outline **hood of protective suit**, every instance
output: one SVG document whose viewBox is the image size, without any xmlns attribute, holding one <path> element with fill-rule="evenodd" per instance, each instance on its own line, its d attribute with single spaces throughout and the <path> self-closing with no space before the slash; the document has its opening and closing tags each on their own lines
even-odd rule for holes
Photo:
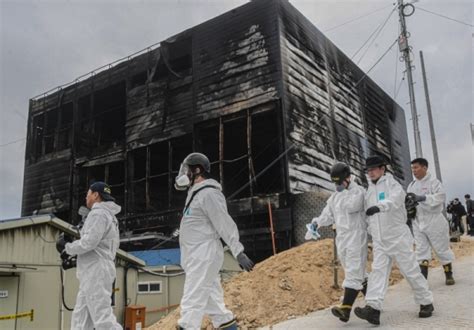
<svg viewBox="0 0 474 330">
<path fill-rule="evenodd" d="M 121 206 L 117 205 L 115 202 L 111 201 L 105 201 L 107 202 L 103 202 L 95 203 L 92 207 L 92 209 L 100 209 L 104 210 L 108 212 L 112 215 L 114 216 L 119 213 L 120 213 L 121 209 Z"/>
<path fill-rule="evenodd" d="M 212 186 L 216 188 L 221 191 L 222 191 L 222 187 L 220 183 L 213 179 L 207 179 L 203 181 L 193 185 L 189 190 L 188 193 L 188 197 L 192 195 L 192 194 L 195 190 L 199 189 L 204 186 Z"/>
</svg>

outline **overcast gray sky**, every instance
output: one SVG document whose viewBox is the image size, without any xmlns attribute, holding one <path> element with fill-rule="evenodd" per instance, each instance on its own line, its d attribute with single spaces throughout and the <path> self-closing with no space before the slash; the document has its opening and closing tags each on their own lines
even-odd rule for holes
<svg viewBox="0 0 474 330">
<path fill-rule="evenodd" d="M 0 0 L 0 219 L 20 216 L 23 177 L 26 122 L 29 98 L 72 80 L 96 68 L 160 41 L 247 2 L 234 0 L 167 0 L 151 1 L 113 0 L 66 1 Z M 424 54 L 438 143 L 443 179 L 449 198 L 461 197 L 466 193 L 473 193 L 473 144 L 471 138 L 470 125 L 473 121 L 473 83 L 474 73 L 473 60 L 474 48 L 472 27 L 417 10 L 407 21 L 414 53 L 416 101 L 418 106 L 424 156 L 432 163 L 432 153 L 418 52 L 422 50 Z M 379 24 L 387 18 L 395 0 L 291 0 L 292 4 L 308 18 L 347 55 L 352 56 Z M 404 72 L 404 63 L 398 62 L 397 46 L 371 71 L 370 75 L 392 98 Z M 420 0 L 415 6 L 465 22 L 472 25 L 474 6 L 471 0 L 432 1 Z M 359 64 L 366 72 L 386 50 L 398 34 L 398 17 L 395 12 Z M 414 158 L 413 134 L 407 87 L 404 81 L 396 100 L 405 109 L 410 142 L 410 152 Z M 383 9 L 361 19 L 339 26 L 358 17 L 379 9 Z"/>
</svg>

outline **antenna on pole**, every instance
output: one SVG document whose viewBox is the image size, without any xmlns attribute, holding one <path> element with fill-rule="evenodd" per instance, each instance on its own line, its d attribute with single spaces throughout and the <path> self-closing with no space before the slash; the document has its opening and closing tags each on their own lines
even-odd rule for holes
<svg viewBox="0 0 474 330">
<path fill-rule="evenodd" d="M 427 110 L 429 123 L 431 139 L 433 151 L 433 155 L 435 164 L 436 175 L 439 180 L 442 181 L 440 166 L 436 139 L 432 114 L 427 81 L 424 60 L 423 53 L 424 52 L 420 51 L 420 57 L 423 79 L 424 85 L 425 95 L 427 106 Z"/>
<path fill-rule="evenodd" d="M 398 6 L 400 21 L 401 29 L 401 33 L 398 40 L 400 53 L 402 53 L 406 68 L 408 84 L 411 110 L 414 132 L 415 147 L 416 153 L 416 157 L 423 157 L 421 144 L 420 133 L 418 122 L 418 117 L 413 86 L 412 68 L 410 55 L 411 49 L 409 46 L 408 41 L 409 34 L 406 29 L 406 24 L 405 17 L 410 16 L 414 13 L 415 7 L 411 4 L 403 4 L 403 0 L 398 0 Z"/>
</svg>

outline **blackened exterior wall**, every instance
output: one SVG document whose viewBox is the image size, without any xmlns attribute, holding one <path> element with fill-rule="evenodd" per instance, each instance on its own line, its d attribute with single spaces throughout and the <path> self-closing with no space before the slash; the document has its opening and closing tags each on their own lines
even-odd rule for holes
<svg viewBox="0 0 474 330">
<path fill-rule="evenodd" d="M 168 235 L 179 225 L 179 215 L 186 194 L 173 189 L 173 182 L 183 158 L 192 151 L 204 152 L 211 159 L 213 176 L 222 183 L 231 215 L 236 219 L 246 249 L 259 259 L 271 252 L 268 205 L 271 205 L 278 251 L 293 245 L 294 226 L 307 221 L 299 215 L 296 223 L 292 195 L 312 191 L 331 192 L 328 171 L 336 159 L 349 162 L 358 178 L 363 181 L 363 159 L 372 152 L 379 151 L 392 160 L 396 176 L 405 184 L 409 178 L 408 145 L 403 111 L 368 77 L 355 86 L 364 74 L 304 17 L 285 0 L 260 0 L 251 2 L 161 42 L 159 47 L 120 62 L 58 91 L 31 100 L 30 105 L 22 215 L 53 212 L 72 223 L 78 223 L 77 209 L 83 204 L 89 183 L 100 180 L 108 182 L 122 209 L 120 216 L 122 235 L 152 232 Z M 270 163 L 293 144 L 293 150 L 269 167 Z M 267 171 L 249 185 L 242 187 L 267 167 Z"/>
<path fill-rule="evenodd" d="M 295 144 L 295 148 L 288 156 L 288 162 L 291 193 L 298 193 L 307 191 L 334 190 L 329 175 L 329 169 L 336 160 L 348 162 L 361 183 L 365 181 L 365 176 L 363 171 L 365 158 L 376 153 L 382 154 L 390 161 L 396 177 L 406 186 L 412 178 L 409 169 L 409 151 L 404 112 L 390 97 L 369 78 L 341 51 L 287 1 L 280 1 L 280 29 L 284 94 L 283 101 L 287 126 L 287 145 Z"/>
</svg>

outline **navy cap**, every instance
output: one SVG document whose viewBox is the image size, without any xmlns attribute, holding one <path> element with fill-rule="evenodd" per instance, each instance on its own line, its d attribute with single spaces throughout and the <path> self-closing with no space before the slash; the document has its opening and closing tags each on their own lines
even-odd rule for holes
<svg viewBox="0 0 474 330">
<path fill-rule="evenodd" d="M 114 200 L 116 199 L 111 196 L 111 189 L 109 185 L 108 185 L 104 182 L 99 181 L 92 184 L 89 189 L 93 192 L 98 192 L 101 197 L 103 201 L 116 201 Z"/>
<path fill-rule="evenodd" d="M 374 168 L 382 166 L 387 165 L 387 163 L 383 157 L 378 155 L 374 155 L 376 156 L 371 156 L 366 159 L 366 165 L 365 169 L 367 170 L 368 169 Z"/>
</svg>

